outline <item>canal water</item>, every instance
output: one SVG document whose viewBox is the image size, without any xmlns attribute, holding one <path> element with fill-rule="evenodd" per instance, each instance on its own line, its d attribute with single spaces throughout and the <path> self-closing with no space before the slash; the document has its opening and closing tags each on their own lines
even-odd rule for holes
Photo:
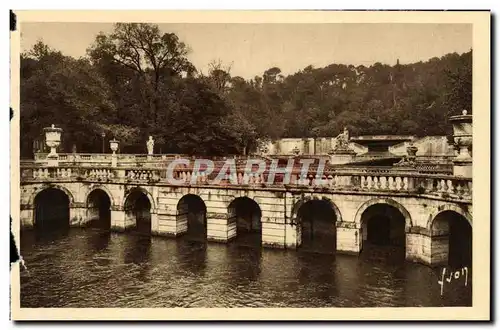
<svg viewBox="0 0 500 330">
<path fill-rule="evenodd" d="M 442 268 L 433 269 L 427 266 L 403 261 L 404 252 L 365 247 L 361 256 L 319 254 L 314 252 L 261 248 L 235 242 L 228 244 L 193 241 L 183 238 L 150 237 L 124 233 L 112 233 L 91 229 L 71 229 L 64 232 L 43 234 L 32 231 L 22 232 L 20 249 L 28 270 L 21 270 L 21 307 L 211 307 L 361 307 L 472 306 L 472 288 L 470 271 L 467 286 L 463 280 L 447 282 L 445 278 L 442 296 L 440 283 Z"/>
</svg>

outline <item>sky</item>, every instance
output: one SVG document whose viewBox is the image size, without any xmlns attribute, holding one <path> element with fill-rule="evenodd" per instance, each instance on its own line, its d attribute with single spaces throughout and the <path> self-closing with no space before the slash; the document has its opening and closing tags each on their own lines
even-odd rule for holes
<svg viewBox="0 0 500 330">
<path fill-rule="evenodd" d="M 272 67 L 279 67 L 284 75 L 292 74 L 309 65 L 316 67 L 323 67 L 333 63 L 369 66 L 377 62 L 392 65 L 399 59 L 401 64 L 423 61 L 453 52 L 461 53 L 469 51 L 472 47 L 472 26 L 468 24 L 392 24 L 379 23 L 283 24 L 279 23 L 253 24 L 175 23 L 177 24 L 158 24 L 162 32 L 173 32 L 190 47 L 191 51 L 188 57 L 198 70 L 205 72 L 208 64 L 215 60 L 231 66 L 231 75 L 250 79 Z M 110 33 L 113 29 L 113 23 L 30 23 L 21 24 L 21 51 L 28 51 L 37 40 L 42 40 L 51 47 L 61 51 L 66 55 L 77 57 L 84 56 L 87 48 L 91 45 L 99 32 Z"/>
</svg>

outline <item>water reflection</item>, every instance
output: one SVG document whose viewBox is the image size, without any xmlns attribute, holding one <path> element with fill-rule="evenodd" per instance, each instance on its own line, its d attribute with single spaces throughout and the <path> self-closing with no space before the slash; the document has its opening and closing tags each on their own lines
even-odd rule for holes
<svg viewBox="0 0 500 330">
<path fill-rule="evenodd" d="M 182 270 L 189 275 L 203 277 L 205 274 L 207 259 L 207 248 L 205 242 L 199 242 L 182 239 L 180 239 L 175 242 L 175 254 L 178 258 L 179 265 Z"/>
<path fill-rule="evenodd" d="M 111 236 L 111 232 L 103 230 L 89 229 L 88 230 L 93 232 L 93 234 L 89 235 L 87 235 L 88 247 L 89 250 L 94 253 L 98 253 L 108 248 L 110 241 Z"/>
<path fill-rule="evenodd" d="M 254 248 L 243 246 L 234 245 L 230 247 L 230 260 L 229 267 L 230 281 L 236 285 L 242 286 L 258 280 L 261 272 L 261 261 L 262 255 L 261 248 Z"/>
<path fill-rule="evenodd" d="M 21 238 L 21 252 L 30 271 L 21 273 L 21 307 L 365 307 L 388 306 L 466 306 L 472 303 L 472 285 L 465 286 L 458 282 L 446 286 L 442 297 L 437 280 L 441 270 L 417 264 L 383 259 L 379 254 L 372 255 L 364 253 L 361 257 L 341 255 L 331 255 L 285 250 L 201 242 L 193 242 L 188 240 L 101 232 L 92 230 L 73 229 L 65 234 L 50 235 L 42 237 L 32 232 L 23 232 Z"/>
</svg>

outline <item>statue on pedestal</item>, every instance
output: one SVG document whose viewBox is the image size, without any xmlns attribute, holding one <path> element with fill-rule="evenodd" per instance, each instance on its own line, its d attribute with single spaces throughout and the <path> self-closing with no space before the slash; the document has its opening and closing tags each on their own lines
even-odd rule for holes
<svg viewBox="0 0 500 330">
<path fill-rule="evenodd" d="M 153 154 L 154 146 L 154 141 L 152 136 L 149 136 L 149 139 L 146 144 L 147 144 L 147 146 L 148 154 L 151 155 Z"/>
<path fill-rule="evenodd" d="M 339 151 L 346 151 L 350 150 L 349 147 L 349 133 L 346 127 L 345 127 L 343 132 L 336 137 L 336 145 L 334 149 L 334 150 Z"/>
</svg>

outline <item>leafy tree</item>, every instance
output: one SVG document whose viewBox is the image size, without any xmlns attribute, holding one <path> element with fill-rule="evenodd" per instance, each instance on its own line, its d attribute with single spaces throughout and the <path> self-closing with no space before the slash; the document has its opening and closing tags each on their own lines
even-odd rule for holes
<svg viewBox="0 0 500 330">
<path fill-rule="evenodd" d="M 21 74 L 23 78 L 20 85 L 21 107 L 21 131 L 23 132 L 21 140 L 21 151 L 24 156 L 31 156 L 33 142 L 40 139 L 44 127 L 54 124 L 64 129 L 64 137 L 61 149 L 69 151 L 74 143 L 81 148 L 95 148 L 99 143 L 102 126 L 107 124 L 114 115 L 114 105 L 110 100 L 109 87 L 90 62 L 84 59 L 77 59 L 63 56 L 40 42 L 35 45 L 34 51 L 21 55 Z"/>
</svg>

